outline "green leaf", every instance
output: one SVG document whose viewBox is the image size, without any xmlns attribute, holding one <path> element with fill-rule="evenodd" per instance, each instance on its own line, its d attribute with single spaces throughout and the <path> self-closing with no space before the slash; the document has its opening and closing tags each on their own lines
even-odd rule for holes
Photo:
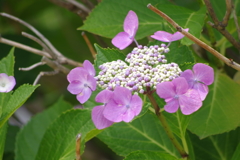
<svg viewBox="0 0 240 160">
<path fill-rule="evenodd" d="M 31 160 L 35 159 L 41 142 L 44 135 L 44 134 L 51 123 L 62 113 L 67 110 L 73 108 L 71 107 L 73 106 L 66 102 L 61 98 L 58 101 L 48 109 L 38 114 L 34 117 L 31 120 L 27 125 L 25 125 L 19 133 L 17 137 L 16 143 L 16 147 L 15 156 L 16 154 L 15 160 Z"/>
<path fill-rule="evenodd" d="M 9 76 L 13 76 L 14 74 L 14 61 L 15 63 L 14 58 L 14 54 L 13 56 L 14 52 L 14 48 L 12 48 L 9 53 L 7 57 L 3 58 L 0 62 L 0 73 L 5 73 Z"/>
<path fill-rule="evenodd" d="M 199 160 L 230 160 L 235 152 L 239 152 L 239 150 L 237 151 L 237 148 L 240 142 L 240 136 L 239 138 L 240 132 L 240 128 L 237 129 L 237 130 L 222 134 L 211 136 L 208 137 L 202 140 L 201 140 L 196 136 L 192 134 L 190 135 L 193 145 L 195 153 L 196 159 Z"/>
<path fill-rule="evenodd" d="M 20 130 L 21 129 L 17 126 L 9 125 L 8 126 L 6 137 L 6 140 L 5 145 L 4 152 L 11 152 L 13 153 L 15 149 L 15 147 L 16 137 Z"/>
<path fill-rule="evenodd" d="M 192 51 L 190 50 L 188 46 L 179 45 L 179 42 L 174 42 L 170 45 L 169 49 L 170 47 L 170 52 L 165 54 L 166 56 L 166 58 L 168 62 L 169 63 L 173 62 L 176 63 L 181 66 L 182 65 L 186 64 L 187 63 L 194 63 L 195 61 Z"/>
<path fill-rule="evenodd" d="M 2 159 L 3 155 L 5 142 L 7 130 L 7 124 L 5 124 L 1 127 L 0 128 L 0 159 Z"/>
<path fill-rule="evenodd" d="M 240 158 L 240 142 L 237 147 L 238 148 L 236 148 L 231 160 L 239 160 Z"/>
<path fill-rule="evenodd" d="M 102 48 L 98 45 L 96 44 L 94 44 L 95 48 L 97 52 L 97 56 L 95 62 L 95 68 L 98 73 L 99 69 L 98 67 L 102 64 L 108 62 L 119 60 L 123 60 L 123 61 L 125 60 L 125 56 L 120 50 L 116 49 L 112 49 L 106 48 L 108 49 Z"/>
<path fill-rule="evenodd" d="M 4 102 L 5 106 L 2 106 L 2 115 L 0 119 L 0 127 L 4 126 L 3 125 L 11 116 L 17 109 L 25 103 L 25 102 L 39 85 L 31 86 L 33 85 L 24 84 L 14 91 L 12 95 L 10 97 L 7 102 Z M 3 95 L 2 93 L 1 95 Z"/>
<path fill-rule="evenodd" d="M 56 119 L 47 129 L 44 135 L 39 148 L 36 158 L 36 160 L 43 160 L 48 159 L 57 160 L 62 159 L 66 160 L 70 160 L 74 159 L 75 155 L 75 151 L 76 137 L 77 134 L 81 133 L 81 151 L 83 151 L 83 149 L 82 149 L 84 145 L 86 135 L 92 130 L 96 128 L 95 127 L 91 119 L 91 112 L 90 110 L 82 109 L 73 109 L 63 114 Z"/>
<path fill-rule="evenodd" d="M 169 113 L 164 111 L 163 113 L 162 111 L 163 114 L 166 118 L 168 123 L 171 128 L 172 132 L 176 135 L 181 139 L 184 141 L 185 139 L 185 135 L 187 127 L 191 118 L 191 115 L 183 115 L 179 109 L 176 113 Z"/>
<path fill-rule="evenodd" d="M 240 111 L 240 106 L 239 108 L 240 101 L 239 97 L 240 85 L 235 82 L 231 79 L 225 75 L 215 72 L 215 79 L 214 84 L 209 86 L 209 93 L 205 100 L 204 99 L 203 105 L 198 111 L 193 114 L 188 129 L 195 134 L 197 134 L 201 139 L 208 136 L 225 132 L 235 129 L 240 123 L 240 117 L 239 119 Z"/>
<path fill-rule="evenodd" d="M 166 134 L 157 117 L 153 113 L 147 112 L 146 114 L 130 123 L 123 123 L 125 122 L 118 123 L 106 129 L 101 133 L 97 137 L 105 143 L 117 154 L 122 156 L 126 156 L 132 152 L 140 150 L 143 151 L 163 151 L 172 156 L 176 158 L 181 157 L 177 151 Z"/>
<path fill-rule="evenodd" d="M 138 15 L 139 19 L 139 27 L 136 35 L 136 39 L 140 39 L 147 36 L 151 35 L 155 32 L 163 29 L 163 25 L 167 22 L 164 20 L 151 10 L 147 8 L 147 4 L 151 1 L 146 0 L 138 1 L 139 2 L 134 1 L 124 0 L 119 1 L 109 0 L 104 0 L 92 11 L 90 15 L 84 23 L 82 27 L 78 28 L 104 37 L 112 38 L 118 33 L 123 31 L 123 23 L 126 16 L 129 10 L 133 10 Z M 197 37 L 199 37 L 202 30 L 201 29 L 203 25 L 206 9 L 202 7 L 199 11 L 195 12 L 191 10 L 178 6 L 174 5 L 170 5 L 170 3 L 166 0 L 152 0 L 151 3 L 168 15 L 180 25 L 184 28 L 190 28 L 190 33 Z M 183 43 L 188 45 L 194 43 L 184 39 Z M 176 33 L 176 30 L 172 31 Z"/>
<path fill-rule="evenodd" d="M 156 159 L 163 160 L 177 160 L 179 159 L 175 157 L 170 155 L 165 152 L 160 152 L 144 151 L 138 151 L 130 153 L 128 156 L 125 156 L 127 157 L 123 160 L 158 160 Z"/>
</svg>

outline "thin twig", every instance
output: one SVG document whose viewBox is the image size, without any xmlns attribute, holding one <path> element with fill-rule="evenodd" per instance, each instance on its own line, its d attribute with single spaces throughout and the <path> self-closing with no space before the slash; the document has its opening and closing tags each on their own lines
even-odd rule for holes
<svg viewBox="0 0 240 160">
<path fill-rule="evenodd" d="M 23 68 L 19 68 L 19 70 L 24 71 L 29 71 L 39 66 L 46 64 L 46 62 L 39 62 L 29 67 Z"/>
<path fill-rule="evenodd" d="M 85 12 L 89 14 L 91 11 L 91 10 L 82 4 L 74 0 L 65 0 L 68 2 L 74 5 Z"/>
<path fill-rule="evenodd" d="M 238 35 L 238 39 L 240 40 L 240 30 L 238 22 L 238 19 L 236 13 L 235 6 L 233 6 L 233 14 L 234 20 L 236 27 Z"/>
<path fill-rule="evenodd" d="M 227 58 L 219 53 L 218 51 L 214 50 L 214 49 L 203 42 L 188 32 L 184 31 L 179 25 L 168 16 L 164 13 L 156 8 L 150 4 L 149 3 L 147 7 L 159 15 L 166 20 L 175 28 L 185 36 L 197 44 L 211 53 L 219 59 L 223 61 L 224 63 L 233 68 L 240 71 L 240 65 L 233 61 L 231 61 Z"/>
<path fill-rule="evenodd" d="M 76 137 L 76 160 L 81 160 L 81 134 L 78 134 Z"/>
<path fill-rule="evenodd" d="M 31 25 L 28 23 L 16 17 L 6 13 L 0 13 L 1 16 L 9 18 L 16 21 L 25 26 L 35 33 L 50 49 L 54 52 L 56 56 L 62 56 L 62 54 L 51 44 L 52 43 L 36 29 Z"/>
<path fill-rule="evenodd" d="M 34 36 L 25 32 L 22 32 L 22 35 L 34 41 L 40 45 L 41 46 L 42 46 L 44 50 L 50 54 L 53 59 L 56 59 L 56 57 L 54 53 L 44 44 L 41 40 Z"/>
<path fill-rule="evenodd" d="M 223 36 L 225 36 L 228 41 L 235 47 L 239 50 L 240 50 L 240 43 L 234 39 L 234 37 L 224 28 L 228 25 L 227 24 L 226 20 L 229 20 L 229 16 L 231 15 L 228 15 L 232 12 L 230 11 L 231 3 L 232 2 L 228 2 L 231 0 L 226 0 L 227 10 L 224 18 L 223 21 L 226 21 L 224 23 L 219 21 L 217 18 L 212 6 L 209 0 L 204 0 L 206 6 L 208 10 L 208 12 L 213 20 L 214 24 L 210 23 L 209 24 L 213 27 L 217 29 Z"/>
<path fill-rule="evenodd" d="M 210 15 L 210 16 L 212 19 L 215 25 L 219 25 L 219 21 L 215 13 L 211 4 L 209 0 L 204 0 L 204 2 L 208 10 L 208 12 Z"/>
<path fill-rule="evenodd" d="M 83 19 L 86 19 L 86 16 L 89 14 L 87 14 L 80 9 L 74 5 L 68 2 L 60 0 L 48 0 L 51 2 L 70 11 L 77 14 L 77 15 Z"/>
<path fill-rule="evenodd" d="M 59 71 L 51 71 L 49 72 L 40 72 L 36 78 L 33 84 L 34 85 L 36 85 L 42 76 L 51 76 L 55 75 L 59 73 Z"/>
<path fill-rule="evenodd" d="M 71 71 L 69 69 L 63 66 L 56 61 L 53 61 L 47 58 L 48 57 L 43 57 L 42 60 L 44 63 L 45 61 L 47 65 L 52 68 L 56 71 L 60 71 L 65 74 L 67 74 Z"/>
<path fill-rule="evenodd" d="M 67 58 L 62 55 L 51 43 L 48 39 L 47 39 L 36 29 L 32 26 L 26 22 L 18 18 L 13 16 L 6 13 L 0 13 L 0 15 L 11 19 L 16 21 L 22 24 L 27 27 L 35 33 L 49 48 L 55 55 L 56 56 L 58 61 L 60 62 L 58 63 L 64 64 L 68 64 L 74 66 L 82 66 L 82 64 L 75 61 Z M 49 58 L 53 58 L 48 56 L 50 55 L 43 55 L 41 56 L 45 56 Z"/>
<path fill-rule="evenodd" d="M 226 27 L 228 24 L 229 19 L 232 11 L 232 4 L 231 0 L 225 0 L 226 2 L 226 12 L 222 22 L 222 25 Z"/>
<path fill-rule="evenodd" d="M 96 56 L 97 54 L 94 49 L 91 43 L 85 33 L 86 32 L 82 32 L 82 36 L 84 39 L 91 53 L 93 58 L 96 59 Z"/>
<path fill-rule="evenodd" d="M 50 58 L 52 58 L 47 52 L 36 49 L 20 43 L 13 41 L 0 37 L 0 43 L 2 43 L 16 47 L 30 52 L 38 55 L 43 56 Z"/>
<path fill-rule="evenodd" d="M 80 0 L 85 4 L 90 8 L 93 9 L 95 6 L 90 0 Z"/>
</svg>

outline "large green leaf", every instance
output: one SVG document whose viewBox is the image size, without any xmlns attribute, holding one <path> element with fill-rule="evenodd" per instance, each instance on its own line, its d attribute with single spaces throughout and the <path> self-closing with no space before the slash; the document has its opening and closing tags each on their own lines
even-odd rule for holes
<svg viewBox="0 0 240 160">
<path fill-rule="evenodd" d="M 0 129 L 3 125 L 11 116 L 18 108 L 24 104 L 24 103 L 30 96 L 39 85 L 32 86 L 32 85 L 25 84 L 21 86 L 16 90 L 15 90 L 8 100 L 9 101 L 2 103 L 5 105 L 3 106 L 2 107 L 2 116 L 0 118 Z M 2 93 L 0 96 L 3 95 Z"/>
<path fill-rule="evenodd" d="M 98 45 L 96 44 L 94 45 L 97 52 L 97 56 L 95 62 L 95 68 L 97 71 L 98 73 L 99 69 L 98 67 L 102 64 L 108 62 L 119 60 L 123 60 L 123 61 L 125 60 L 125 56 L 120 50 L 116 49 L 112 49 L 106 48 L 108 49 L 102 48 Z"/>
<path fill-rule="evenodd" d="M 209 94 L 203 103 L 203 106 L 196 112 L 192 116 L 188 129 L 195 134 L 197 134 L 201 139 L 208 136 L 225 132 L 235 129 L 240 123 L 240 117 L 239 119 L 240 111 L 240 106 L 239 108 L 240 101 L 239 97 L 240 85 L 238 84 L 228 77 L 216 71 L 215 75 L 215 79 L 214 83 L 209 88 Z"/>
<path fill-rule="evenodd" d="M 240 142 L 235 150 L 234 155 L 233 155 L 231 160 L 239 160 L 240 158 Z"/>
<path fill-rule="evenodd" d="M 170 48 L 170 52 L 165 54 L 166 56 L 166 60 L 167 58 L 168 63 L 173 62 L 179 64 L 179 66 L 189 63 L 194 63 L 195 61 L 192 51 L 190 50 L 188 46 L 179 45 L 179 42 L 175 42 L 171 44 L 169 48 Z"/>
<path fill-rule="evenodd" d="M 229 160 L 233 157 L 233 153 L 234 154 L 238 154 L 239 152 L 238 144 L 240 143 L 240 136 L 239 138 L 240 132 L 240 128 L 237 128 L 239 129 L 230 132 L 212 136 L 210 136 L 202 140 L 199 139 L 196 135 L 192 135 L 190 136 L 192 141 L 195 153 L 196 159 L 197 160 Z M 235 155 L 238 156 L 240 155 Z"/>
<path fill-rule="evenodd" d="M 82 27 L 79 28 L 79 29 L 88 31 L 105 37 L 112 38 L 119 32 L 123 31 L 123 21 L 129 10 L 135 11 L 139 18 L 139 28 L 135 38 L 140 39 L 147 36 L 152 34 L 156 31 L 161 30 L 163 25 L 166 21 L 164 20 L 155 13 L 150 10 L 146 7 L 148 3 L 151 3 L 164 12 L 184 28 L 190 28 L 190 32 L 197 37 L 199 37 L 201 32 L 204 20 L 206 9 L 202 8 L 196 12 L 179 6 L 171 5 L 168 1 L 164 0 L 153 0 L 149 1 L 147 0 L 135 1 L 123 0 L 119 1 L 113 0 L 104 0 L 96 7 L 87 19 Z M 186 44 L 191 44 L 193 43 L 187 40 L 182 41 Z"/>
<path fill-rule="evenodd" d="M 166 134 L 157 117 L 153 113 L 147 112 L 146 114 L 130 123 L 123 123 L 125 122 L 118 123 L 106 129 L 97 136 L 101 140 L 105 143 L 117 154 L 122 156 L 126 156 L 132 152 L 140 150 L 143 151 L 163 151 L 172 156 L 176 158 L 181 157 L 177 151 Z"/>
<path fill-rule="evenodd" d="M 126 155 L 126 158 L 123 160 L 155 160 L 159 159 L 160 160 L 177 160 L 179 159 L 175 157 L 168 154 L 164 152 L 160 152 L 144 151 L 138 151 L 130 153 L 127 157 Z"/>
<path fill-rule="evenodd" d="M 86 138 L 87 133 L 94 129 L 95 129 L 95 127 L 91 119 L 91 112 L 90 110 L 82 109 L 73 109 L 63 114 L 56 119 L 47 129 L 44 135 L 40 145 L 39 148 L 36 158 L 36 160 L 43 160 L 47 159 L 56 160 L 62 159 L 60 160 L 70 160 L 74 159 L 75 155 L 75 153 L 76 135 L 80 133 L 82 134 L 81 147 L 83 148 L 84 146 L 85 136 Z M 84 150 L 82 149 L 81 149 L 82 152 Z"/>
<path fill-rule="evenodd" d="M 7 130 L 7 124 L 5 124 L 1 127 L 0 128 L 0 159 L 2 159 L 3 155 L 5 142 Z"/>
<path fill-rule="evenodd" d="M 47 129 L 52 122 L 62 113 L 67 110 L 72 108 L 72 105 L 71 105 L 66 102 L 61 98 L 55 103 L 55 104 L 48 109 L 43 112 L 38 114 L 34 117 L 31 120 L 27 125 L 22 128 L 17 137 L 15 155 L 16 155 L 15 159 L 18 160 L 31 160 L 35 159 L 41 142 L 44 134 Z"/>
<path fill-rule="evenodd" d="M 7 57 L 3 58 L 0 62 L 0 73 L 5 73 L 9 76 L 13 76 L 14 74 L 14 61 L 15 63 L 14 58 L 14 54 L 13 56 L 14 52 L 14 48 L 12 48 L 9 53 Z"/>
</svg>

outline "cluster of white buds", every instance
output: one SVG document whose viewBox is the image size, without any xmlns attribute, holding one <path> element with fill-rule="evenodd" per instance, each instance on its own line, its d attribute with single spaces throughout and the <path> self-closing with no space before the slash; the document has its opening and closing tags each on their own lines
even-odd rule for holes
<svg viewBox="0 0 240 160">
<path fill-rule="evenodd" d="M 120 60 L 105 63 L 99 67 L 101 70 L 98 76 L 96 76 L 97 82 L 100 87 L 104 89 L 114 90 L 115 86 L 120 86 L 128 88 L 136 94 L 145 92 L 147 86 L 152 89 L 156 89 L 157 84 L 163 82 L 172 80 L 178 77 L 181 71 L 176 63 L 163 64 L 167 62 L 163 54 L 169 52 L 169 49 L 165 47 L 163 43 L 161 46 L 156 46 L 158 45 L 147 47 L 138 46 L 138 48 L 134 48 L 132 52 L 128 54 L 126 60 L 130 64 L 128 65 L 124 62 Z"/>
<path fill-rule="evenodd" d="M 137 66 L 148 65 L 152 66 L 156 65 L 160 63 L 167 63 L 166 57 L 165 57 L 164 53 L 168 53 L 170 51 L 169 48 L 164 48 L 166 47 L 165 44 L 163 44 L 160 46 L 156 45 L 152 46 L 149 47 L 145 46 L 144 47 L 140 45 L 139 46 L 134 48 L 132 52 L 128 54 L 125 60 L 126 62 L 130 63 L 130 66 Z"/>
</svg>

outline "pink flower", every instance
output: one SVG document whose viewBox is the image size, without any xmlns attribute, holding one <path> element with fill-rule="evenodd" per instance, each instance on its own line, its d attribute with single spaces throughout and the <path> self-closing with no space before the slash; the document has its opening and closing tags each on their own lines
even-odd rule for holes
<svg viewBox="0 0 240 160">
<path fill-rule="evenodd" d="M 183 38 L 184 36 L 182 33 L 178 32 L 176 32 L 173 34 L 163 31 L 158 31 L 153 34 L 155 35 L 151 35 L 152 38 L 160 41 L 166 42 L 170 42 L 179 40 Z M 189 29 L 187 28 L 188 29 L 183 29 L 188 32 Z"/>
<path fill-rule="evenodd" d="M 104 117 L 103 112 L 105 108 L 105 107 L 111 99 L 113 95 L 113 92 L 108 90 L 104 90 L 99 93 L 98 94 L 95 99 L 97 103 L 98 102 L 103 103 L 103 105 L 97 106 L 93 108 L 92 113 L 92 120 L 95 125 L 97 129 L 103 129 L 112 125 L 113 123 L 114 122 L 110 121 Z"/>
<path fill-rule="evenodd" d="M 166 100 L 164 101 L 167 103 L 164 107 L 165 111 L 170 112 L 168 113 L 173 113 L 177 111 L 180 106 L 180 108 L 183 114 L 188 115 L 196 111 L 202 106 L 202 102 L 199 95 L 197 91 L 193 89 L 189 89 L 188 83 L 187 82 L 185 78 L 181 77 L 179 77 L 170 82 L 166 82 L 160 83 L 157 85 L 157 93 L 161 99 L 162 98 Z"/>
<path fill-rule="evenodd" d="M 8 76 L 8 75 L 4 73 L 0 73 L 0 92 L 9 92 L 13 89 L 16 84 L 15 78 L 12 76 Z"/>
<path fill-rule="evenodd" d="M 81 103 L 85 103 L 90 97 L 92 93 L 92 91 L 96 90 L 96 81 L 94 77 L 95 75 L 95 71 L 93 66 L 90 62 L 86 60 L 83 64 L 83 67 L 77 67 L 71 70 L 69 74 L 68 73 L 67 78 L 70 84 L 68 86 L 68 88 L 67 88 L 70 93 L 77 95 L 77 100 Z"/>
<path fill-rule="evenodd" d="M 112 44 L 121 50 L 125 49 L 128 46 L 134 41 L 134 38 L 138 29 L 138 18 L 135 12 L 130 10 L 127 15 L 124 21 L 124 32 L 121 32 L 116 35 L 112 40 Z"/>
<path fill-rule="evenodd" d="M 185 78 L 186 79 L 188 83 L 190 88 L 193 89 L 197 90 L 201 98 L 201 100 L 203 100 L 205 99 L 207 94 L 208 94 L 208 85 L 210 85 L 213 83 L 214 79 L 214 70 L 210 66 L 200 63 L 198 63 L 193 66 L 193 71 L 189 69 L 182 72 L 180 76 Z"/>
<path fill-rule="evenodd" d="M 136 116 L 141 112 L 142 108 L 142 99 L 137 95 L 132 95 L 131 91 L 128 89 L 123 87 L 119 87 L 117 86 L 114 91 L 114 93 L 112 98 L 108 103 L 106 106 L 104 111 L 103 112 L 104 117 L 113 122 L 119 122 L 123 121 L 125 122 L 129 122 Z"/>
</svg>

